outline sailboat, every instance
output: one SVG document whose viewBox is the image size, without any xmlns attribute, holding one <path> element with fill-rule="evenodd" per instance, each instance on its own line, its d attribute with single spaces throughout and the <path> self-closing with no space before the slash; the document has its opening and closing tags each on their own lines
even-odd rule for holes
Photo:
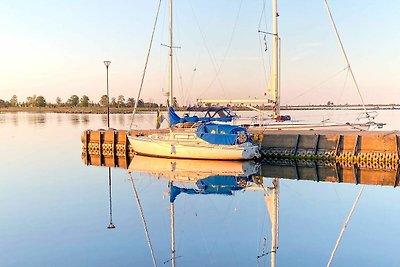
<svg viewBox="0 0 400 267">
<path fill-rule="evenodd" d="M 230 160 L 247 160 L 259 157 L 260 155 L 258 146 L 252 144 L 251 139 L 245 128 L 232 125 L 223 125 L 210 122 L 200 124 L 196 131 L 187 131 L 173 132 L 172 116 L 170 116 L 170 134 L 154 134 L 147 136 L 135 136 L 128 133 L 128 138 L 136 154 L 159 157 L 195 159 Z M 169 36 L 169 86 L 169 98 L 168 105 L 171 106 L 173 102 L 173 59 L 172 16 L 172 0 L 170 0 L 169 15 L 170 19 Z"/>
<path fill-rule="evenodd" d="M 374 121 L 374 116 L 367 112 L 360 92 L 342 43 L 326 0 L 325 3 L 330 19 L 332 23 L 343 54 L 347 64 L 347 68 L 351 76 L 358 91 L 366 117 L 369 121 L 365 122 L 360 121 L 355 123 L 346 122 L 342 123 L 338 122 L 332 122 L 328 120 L 316 121 L 294 120 L 288 115 L 282 115 L 280 111 L 280 88 L 281 78 L 280 71 L 281 67 L 280 60 L 280 38 L 278 32 L 278 18 L 279 14 L 277 9 L 277 0 L 272 0 L 272 22 L 273 28 L 271 33 L 263 32 L 272 36 L 273 40 L 272 48 L 273 46 L 272 73 L 270 79 L 270 86 L 272 93 L 272 99 L 250 100 L 227 100 L 199 99 L 196 101 L 200 104 L 238 104 L 243 105 L 253 111 L 256 111 L 258 115 L 252 117 L 234 116 L 232 124 L 250 127 L 255 130 L 285 130 L 289 129 L 296 130 L 358 130 L 367 130 L 375 128 L 382 128 L 385 123 L 378 123 Z M 272 105 L 272 114 L 267 113 L 250 105 L 255 103 L 262 104 L 268 104 Z"/>
</svg>

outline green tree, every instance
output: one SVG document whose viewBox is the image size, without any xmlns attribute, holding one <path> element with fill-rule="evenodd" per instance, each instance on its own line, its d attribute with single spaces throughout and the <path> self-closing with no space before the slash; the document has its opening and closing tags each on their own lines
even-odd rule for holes
<svg viewBox="0 0 400 267">
<path fill-rule="evenodd" d="M 118 102 L 117 100 L 118 107 L 124 107 L 125 105 L 125 99 L 123 95 L 119 95 L 118 98 Z"/>
<path fill-rule="evenodd" d="M 11 99 L 10 100 L 10 105 L 14 107 L 18 106 L 18 99 L 16 95 L 13 95 Z"/>
<path fill-rule="evenodd" d="M 83 95 L 80 100 L 80 106 L 84 107 L 88 107 L 89 105 L 89 97 L 85 95 Z"/>
<path fill-rule="evenodd" d="M 42 96 L 38 96 L 37 98 L 36 96 L 35 106 L 40 107 L 45 107 L 46 105 L 46 101 L 44 97 Z"/>
<path fill-rule="evenodd" d="M 117 105 L 116 99 L 117 98 L 113 97 L 112 96 L 110 106 L 112 107 L 116 107 Z"/>
<path fill-rule="evenodd" d="M 144 103 L 143 99 L 142 99 L 138 100 L 137 108 L 138 107 L 144 107 Z"/>
<path fill-rule="evenodd" d="M 77 106 L 79 103 L 79 97 L 77 95 L 73 95 L 68 99 L 66 104 L 69 106 Z"/>
<path fill-rule="evenodd" d="M 57 96 L 56 101 L 57 106 L 61 106 L 62 105 L 62 101 L 60 97 L 58 97 Z"/>
<path fill-rule="evenodd" d="M 28 96 L 27 99 L 27 106 L 31 106 L 30 107 L 36 106 L 36 95 L 32 95 L 34 96 Z"/>
<path fill-rule="evenodd" d="M 100 100 L 99 102 L 100 106 L 105 107 L 108 105 L 108 96 L 106 95 L 102 95 Z"/>
<path fill-rule="evenodd" d="M 126 105 L 128 106 L 126 107 L 134 107 L 135 103 L 135 99 L 133 98 L 128 98 L 127 101 Z"/>
</svg>

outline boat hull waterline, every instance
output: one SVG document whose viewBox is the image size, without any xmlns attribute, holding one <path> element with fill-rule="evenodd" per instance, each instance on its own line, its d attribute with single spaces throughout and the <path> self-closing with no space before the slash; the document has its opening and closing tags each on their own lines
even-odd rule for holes
<svg viewBox="0 0 400 267">
<path fill-rule="evenodd" d="M 165 135 L 135 136 L 127 136 L 136 154 L 150 156 L 170 158 L 195 159 L 229 160 L 248 160 L 260 157 L 260 155 L 258 146 L 252 145 L 251 143 L 247 143 L 240 145 L 218 145 L 205 142 L 193 134 L 186 134 L 177 136 L 176 135 Z"/>
</svg>

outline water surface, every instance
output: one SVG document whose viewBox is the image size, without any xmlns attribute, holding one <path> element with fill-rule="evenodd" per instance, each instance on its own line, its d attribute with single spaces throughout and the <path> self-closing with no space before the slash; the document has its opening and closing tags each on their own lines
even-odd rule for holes
<svg viewBox="0 0 400 267">
<path fill-rule="evenodd" d="M 103 115 L 52 114 L 33 113 L 0 113 L 1 181 L 0 208 L 2 214 L 0 246 L 0 266 L 152 266 L 152 260 L 141 218 L 128 170 L 112 168 L 112 218 L 116 228 L 111 230 L 106 228 L 109 224 L 109 192 L 108 167 L 85 166 L 81 157 L 82 144 L 80 138 L 82 130 L 105 128 L 107 118 Z M 257 257 L 270 250 L 271 236 L 271 224 L 262 190 L 234 190 L 232 195 L 220 194 L 179 194 L 174 201 L 176 266 L 270 266 L 270 256 Z M 342 226 L 362 185 L 279 179 L 279 248 L 277 252 L 277 266 L 326 266 Z M 400 243 L 397 238 L 400 234 L 397 224 L 400 218 L 400 196 L 399 187 L 366 185 L 362 195 L 335 256 L 332 266 L 398 266 L 396 250 Z M 137 190 L 158 266 L 171 266 L 171 240 L 169 179 L 143 172 L 132 171 L 131 175 Z M 387 122 L 386 130 L 400 129 L 399 122 L 395 120 L 400 111 L 381 111 L 378 120 Z M 111 125 L 115 128 L 127 128 L 130 122 L 130 115 L 111 115 Z M 153 128 L 154 114 L 146 114 L 138 117 L 136 124 L 143 128 Z M 325 116 L 318 111 L 296 112 L 292 116 L 312 116 L 319 118 Z M 196 185 L 175 182 L 176 187 L 196 189 Z M 263 179 L 264 186 L 271 186 L 271 176 Z"/>
</svg>

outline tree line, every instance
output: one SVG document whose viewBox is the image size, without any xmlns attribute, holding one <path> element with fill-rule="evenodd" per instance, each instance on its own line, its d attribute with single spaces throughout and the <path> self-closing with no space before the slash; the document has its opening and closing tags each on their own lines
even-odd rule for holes
<svg viewBox="0 0 400 267">
<path fill-rule="evenodd" d="M 126 99 L 122 94 L 117 97 L 111 97 L 110 102 L 107 95 L 102 95 L 99 101 L 97 102 L 92 101 L 87 95 L 83 95 L 80 97 L 77 95 L 73 95 L 64 101 L 59 97 L 57 97 L 54 103 L 47 101 L 43 96 L 39 95 L 28 96 L 25 101 L 19 101 L 17 96 L 13 95 L 10 100 L 6 100 L 0 99 L 0 108 L 9 107 L 107 107 L 107 103 L 109 102 L 110 107 L 117 108 L 134 107 L 136 100 L 130 97 Z M 155 108 L 162 107 L 162 104 L 153 103 L 152 101 L 146 102 L 142 99 L 138 100 L 137 107 L 142 108 Z M 178 105 L 176 99 L 174 97 L 174 106 L 177 107 Z"/>
</svg>

